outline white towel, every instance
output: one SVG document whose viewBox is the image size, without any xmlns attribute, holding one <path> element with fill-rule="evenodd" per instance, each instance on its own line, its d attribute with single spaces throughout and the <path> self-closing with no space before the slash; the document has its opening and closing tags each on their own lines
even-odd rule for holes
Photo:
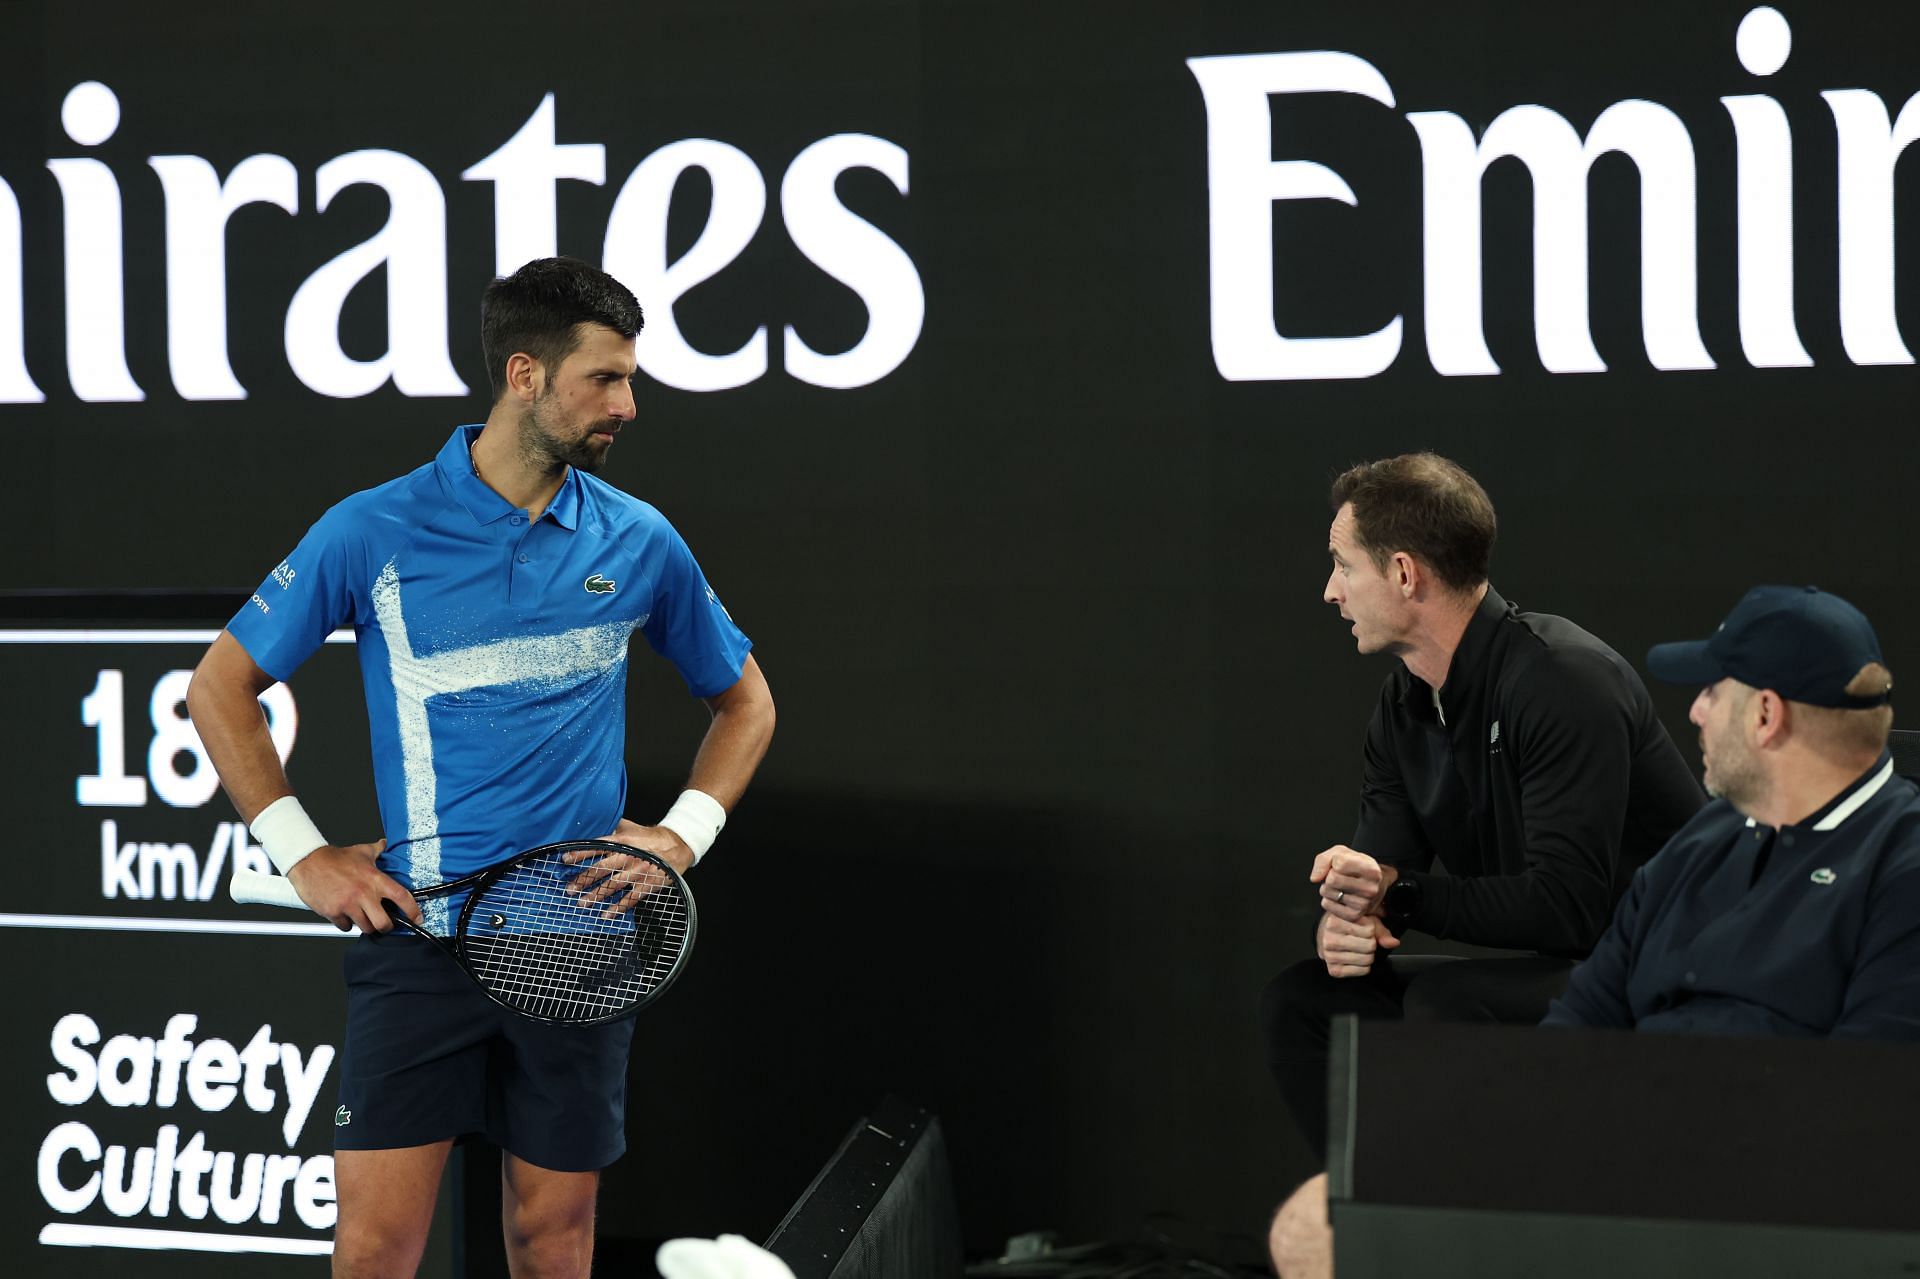
<svg viewBox="0 0 1920 1279">
<path fill-rule="evenodd" d="M 716 1240 L 685 1238 L 671 1240 L 661 1245 L 656 1256 L 656 1266 L 664 1279 L 794 1279 L 792 1271 L 776 1256 L 739 1235 L 722 1235 Z"/>
</svg>

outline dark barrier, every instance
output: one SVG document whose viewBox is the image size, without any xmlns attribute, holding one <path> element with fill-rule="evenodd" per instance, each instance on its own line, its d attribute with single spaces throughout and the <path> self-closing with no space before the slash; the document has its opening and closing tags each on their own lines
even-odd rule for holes
<svg viewBox="0 0 1920 1279">
<path fill-rule="evenodd" d="M 1920 1143 L 1920 1110 L 1909 1104 L 1920 1051 L 1887 1045 L 1368 1022 L 1342 1017 L 1333 1040 L 1329 1188 L 1339 1274 L 1635 1276 L 1909 1274 L 1920 1264 L 1920 1227 L 1910 1157 Z"/>
<path fill-rule="evenodd" d="M 768 1239 L 765 1247 L 783 1259 L 798 1279 L 958 1279 L 963 1270 L 958 1214 L 940 1121 L 928 1111 L 889 1095 L 870 1115 L 857 1121 L 832 1157 Z"/>
</svg>

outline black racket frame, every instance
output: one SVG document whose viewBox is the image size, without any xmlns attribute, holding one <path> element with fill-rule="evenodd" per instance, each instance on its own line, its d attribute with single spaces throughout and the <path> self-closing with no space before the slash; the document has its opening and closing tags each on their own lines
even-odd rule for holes
<svg viewBox="0 0 1920 1279">
<path fill-rule="evenodd" d="M 410 932 L 440 947 L 458 964 L 463 974 L 492 1002 L 519 1017 L 545 1025 L 592 1026 L 631 1016 L 659 998 L 678 978 L 694 945 L 697 928 L 697 909 L 694 898 L 682 875 L 655 853 L 604 840 L 564 840 L 529 849 L 495 865 L 453 880 L 414 892 L 415 899 L 443 896 L 467 888 L 472 888 L 449 935 L 444 937 L 412 923 L 393 902 L 382 900 L 390 915 Z M 647 861 L 667 875 L 687 907 L 686 936 L 677 960 L 661 982 L 635 1002 L 616 1011 L 588 1019 L 541 1016 L 509 1003 L 482 981 L 463 952 L 468 921 L 484 890 L 519 864 L 564 851 L 577 850 L 631 856 Z M 583 872 L 592 869 L 589 863 L 578 868 Z"/>
</svg>

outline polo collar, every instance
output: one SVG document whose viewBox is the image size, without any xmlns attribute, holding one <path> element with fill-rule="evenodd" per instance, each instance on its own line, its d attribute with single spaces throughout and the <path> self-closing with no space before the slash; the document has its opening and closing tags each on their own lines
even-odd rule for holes
<svg viewBox="0 0 1920 1279">
<path fill-rule="evenodd" d="M 520 510 L 478 478 L 472 465 L 471 450 L 483 429 L 483 424 L 458 426 L 436 458 L 436 466 L 454 495 L 480 526 L 489 525 Z M 582 500 L 581 493 L 582 484 L 574 468 L 568 467 L 563 483 L 543 515 L 570 531 L 577 530 Z"/>
<path fill-rule="evenodd" d="M 1892 779 L 1894 770 L 1890 752 L 1883 751 L 1880 757 L 1868 770 L 1821 808 L 1786 829 L 1809 830 L 1817 832 L 1832 832 L 1860 809 Z M 1756 820 L 1748 816 L 1745 823 L 1749 827 L 1756 827 Z"/>
</svg>

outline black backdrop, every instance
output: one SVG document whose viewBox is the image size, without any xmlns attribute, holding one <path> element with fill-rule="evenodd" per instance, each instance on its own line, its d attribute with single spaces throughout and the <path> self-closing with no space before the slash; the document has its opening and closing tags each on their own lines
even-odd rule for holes
<svg viewBox="0 0 1920 1279">
<path fill-rule="evenodd" d="M 1359 733 L 1383 667 L 1361 661 L 1319 597 L 1328 478 L 1353 460 L 1431 446 L 1473 469 L 1501 510 L 1495 582 L 1523 607 L 1572 615 L 1636 659 L 1650 642 L 1704 632 L 1753 581 L 1811 581 L 1851 597 L 1876 619 L 1895 670 L 1920 670 L 1902 543 L 1914 372 L 1849 360 L 1839 327 L 1836 127 L 1822 90 L 1871 89 L 1895 115 L 1917 88 L 1914 10 L 1897 4 L 1791 6 L 1794 52 L 1777 76 L 1754 77 L 1733 53 L 1743 4 L 1433 5 L 770 3 L 585 4 L 538 14 L 521 6 L 239 5 L 210 23 L 131 3 L 15 4 L 0 59 L 0 172 L 21 205 L 25 364 L 46 402 L 0 405 L 14 531 L 3 587 L 250 589 L 330 502 L 423 462 L 485 396 L 316 395 L 289 368 L 281 326 L 300 282 L 385 222 L 380 189 L 354 186 L 317 213 L 313 171 L 343 152 L 384 147 L 418 159 L 444 191 L 449 355 L 468 387 L 484 386 L 474 318 L 493 260 L 493 186 L 459 179 L 555 94 L 559 141 L 604 143 L 606 184 L 559 183 L 558 247 L 597 261 L 616 191 L 642 158 L 677 139 L 711 138 L 741 149 L 765 177 L 768 210 L 748 248 L 672 307 L 694 347 L 724 354 L 767 325 L 768 373 L 724 393 L 651 386 L 604 474 L 667 512 L 758 646 L 782 719 L 761 779 L 699 877 L 704 933 L 695 970 L 640 1030 L 636 1153 L 608 1176 L 607 1232 L 763 1234 L 861 1107 L 893 1088 L 947 1119 L 970 1241 L 981 1251 L 1030 1226 L 1107 1236 L 1165 1211 L 1201 1230 L 1252 1231 L 1306 1161 L 1259 1066 L 1251 1006 L 1265 977 L 1304 952 L 1307 860 L 1350 828 Z M 1683 121 L 1696 154 L 1699 331 L 1717 369 L 1656 372 L 1642 343 L 1637 169 L 1613 154 L 1590 172 L 1591 331 L 1606 373 L 1549 374 L 1534 351 L 1528 170 L 1500 160 L 1485 177 L 1486 338 L 1501 374 L 1445 378 L 1427 360 L 1422 317 L 1422 151 L 1406 112 L 1451 110 L 1478 132 L 1515 104 L 1550 106 L 1582 134 L 1611 103 L 1655 100 Z M 1276 204 L 1276 325 L 1291 336 L 1363 334 L 1404 316 L 1399 358 L 1366 380 L 1226 381 L 1209 335 L 1208 118 L 1188 57 L 1319 50 L 1363 57 L 1391 83 L 1395 108 L 1344 93 L 1271 98 L 1273 157 L 1328 164 L 1358 199 Z M 803 147 L 842 132 L 884 137 L 910 156 L 908 194 L 870 170 L 842 176 L 839 200 L 906 251 L 925 290 L 925 327 L 900 367 L 858 390 L 818 389 L 783 371 L 781 326 L 834 353 L 865 332 L 861 297 L 807 262 L 781 224 L 779 179 Z M 227 229 L 230 360 L 247 400 L 184 400 L 169 380 L 163 199 L 147 156 L 203 155 L 221 175 L 254 153 L 285 155 L 299 172 L 300 212 L 243 206 Z M 1734 136 L 1723 95 L 1767 93 L 1793 129 L 1795 317 L 1813 367 L 1754 369 L 1739 342 Z M 127 364 L 144 402 L 83 403 L 66 375 L 61 191 L 45 162 L 80 155 L 106 162 L 124 199 Z M 668 803 L 703 721 L 668 671 L 638 665 L 630 737 L 635 817 Z M 123 120 L 100 147 L 71 142 L 59 122 L 68 89 L 94 79 L 115 91 Z M 359 360 L 385 351 L 387 273 L 375 271 L 347 300 L 341 342 Z M 680 183 L 664 230 L 670 260 L 692 246 L 710 215 L 710 187 L 696 170 Z M 1912 161 L 1896 169 L 1896 261 L 1920 247 Z M 1910 270 L 1895 288 L 1913 342 L 1917 286 Z M 1685 744 L 1685 692 L 1656 693 Z M 295 782 L 331 764 L 295 757 Z"/>
</svg>

